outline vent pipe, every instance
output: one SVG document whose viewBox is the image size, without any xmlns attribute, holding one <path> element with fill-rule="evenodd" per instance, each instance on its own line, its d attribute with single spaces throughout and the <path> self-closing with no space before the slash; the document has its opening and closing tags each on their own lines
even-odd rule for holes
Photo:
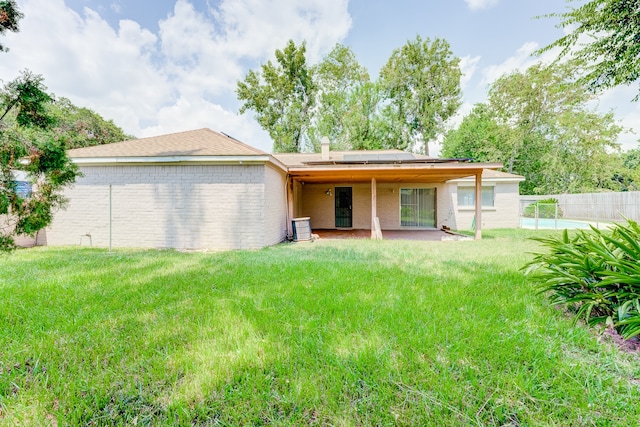
<svg viewBox="0 0 640 427">
<path fill-rule="evenodd" d="M 329 137 L 324 136 L 321 140 L 321 157 L 322 161 L 326 161 L 330 160 L 330 142 L 328 138 Z"/>
</svg>

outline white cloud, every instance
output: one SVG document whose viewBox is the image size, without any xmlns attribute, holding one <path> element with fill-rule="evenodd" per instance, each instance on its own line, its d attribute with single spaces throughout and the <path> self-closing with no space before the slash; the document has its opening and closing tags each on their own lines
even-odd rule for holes
<svg viewBox="0 0 640 427">
<path fill-rule="evenodd" d="M 469 8 L 469 9 L 473 10 L 477 10 L 486 9 L 494 6 L 498 4 L 498 0 L 465 0 L 465 2 Z"/>
<path fill-rule="evenodd" d="M 310 62 L 316 62 L 339 41 L 343 40 L 351 27 L 352 22 L 348 11 L 348 0 L 307 0 L 303 2 L 292 0 L 223 0 L 219 10 L 215 11 L 216 18 L 226 29 L 225 37 L 228 44 L 242 57 L 257 59 L 263 58 L 266 51 L 271 57 L 276 49 L 284 47 L 289 38 L 299 43 L 306 39 L 308 56 Z"/>
<path fill-rule="evenodd" d="M 76 104 L 94 109 L 108 119 L 112 119 L 128 133 L 143 136 L 203 127 L 224 131 L 261 149 L 270 150 L 270 140 L 249 115 L 239 116 L 235 111 L 235 84 L 247 74 L 246 62 L 261 63 L 272 57 L 275 49 L 284 47 L 288 39 L 298 41 L 307 40 L 308 57 L 312 63 L 347 36 L 351 23 L 346 0 L 309 0 L 302 5 L 293 0 L 224 0 L 216 7 L 204 12 L 196 11 L 188 0 L 177 0 L 173 11 L 166 19 L 159 22 L 160 31 L 156 34 L 130 20 L 120 20 L 117 29 L 112 28 L 96 11 L 86 8 L 81 15 L 67 7 L 63 0 L 24 0 L 21 7 L 25 15 L 19 33 L 6 35 L 4 41 L 12 50 L 3 55 L 0 65 L 0 79 L 8 81 L 16 77 L 20 69 L 28 68 L 44 76 L 46 86 L 57 95 L 70 98 Z"/>
<path fill-rule="evenodd" d="M 462 74 L 461 83 L 461 87 L 463 91 L 467 85 L 474 75 L 478 68 L 478 65 L 481 58 L 480 56 L 472 57 L 469 55 L 460 58 L 460 67 Z"/>
<path fill-rule="evenodd" d="M 533 52 L 539 48 L 538 44 L 534 42 L 527 42 L 517 50 L 515 54 L 499 64 L 486 67 L 482 72 L 483 76 L 482 81 L 483 84 L 489 85 L 495 81 L 503 75 L 519 70 L 524 70 L 539 61 L 539 59 L 531 56 Z"/>
<path fill-rule="evenodd" d="M 500 64 L 487 66 L 482 71 L 482 84 L 489 85 L 505 74 L 508 74 L 517 71 L 523 71 L 535 64 L 541 62 L 545 64 L 549 64 L 557 58 L 560 49 L 554 49 L 546 52 L 539 57 L 532 54 L 541 47 L 537 42 L 527 42 L 518 49 L 513 56 L 508 58 Z"/>
</svg>

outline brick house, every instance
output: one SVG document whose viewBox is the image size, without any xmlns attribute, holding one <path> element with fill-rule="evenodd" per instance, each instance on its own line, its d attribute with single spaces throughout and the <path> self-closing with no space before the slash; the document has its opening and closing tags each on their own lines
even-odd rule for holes
<svg viewBox="0 0 640 427">
<path fill-rule="evenodd" d="M 518 183 L 523 177 L 495 172 L 502 165 L 439 160 L 396 150 L 368 152 L 330 152 L 326 143 L 321 153 L 271 155 L 225 135 L 206 129 L 196 130 L 99 146 L 70 150 L 69 155 L 84 174 L 64 193 L 69 202 L 67 208 L 56 213 L 53 223 L 46 230 L 47 245 L 63 245 L 89 241 L 95 246 L 176 248 L 193 249 L 254 249 L 279 243 L 291 234 L 291 219 L 300 216 L 310 217 L 313 228 L 348 228 L 373 229 L 377 217 L 382 230 L 451 228 L 456 229 L 470 228 L 470 217 L 482 218 L 476 228 L 478 239 L 483 225 L 506 227 L 518 225 Z M 476 194 L 481 194 L 482 203 L 475 203 Z"/>
</svg>

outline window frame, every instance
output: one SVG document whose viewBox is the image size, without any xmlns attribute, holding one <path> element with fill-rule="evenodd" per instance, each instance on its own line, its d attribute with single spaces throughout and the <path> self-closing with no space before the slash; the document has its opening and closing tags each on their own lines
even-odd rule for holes
<svg viewBox="0 0 640 427">
<path fill-rule="evenodd" d="M 399 187 L 399 225 L 403 228 L 425 228 L 432 229 L 437 228 L 437 187 Z M 403 192 L 406 191 L 419 192 L 424 191 L 433 193 L 429 196 L 425 196 L 433 199 L 433 219 L 426 223 L 420 223 L 419 213 L 418 218 L 413 224 L 403 224 L 403 207 L 408 207 L 403 204 Z M 416 204 L 412 204 L 412 210 L 416 207 L 420 207 L 421 200 L 419 199 Z"/>
<path fill-rule="evenodd" d="M 475 209 L 475 198 L 476 194 L 475 185 L 465 185 L 457 184 L 457 195 L 456 200 L 458 209 Z M 482 202 L 481 207 L 488 209 L 495 209 L 495 185 L 483 185 L 481 190 L 482 192 Z M 464 198 L 469 200 L 472 202 L 469 204 L 461 204 L 461 189 L 471 189 L 470 193 L 465 194 Z M 490 192 L 491 204 L 485 204 L 485 196 Z"/>
</svg>

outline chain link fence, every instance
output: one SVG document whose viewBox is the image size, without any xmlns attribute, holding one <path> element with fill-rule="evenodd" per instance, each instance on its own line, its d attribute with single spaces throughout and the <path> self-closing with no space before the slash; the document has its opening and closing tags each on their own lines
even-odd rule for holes
<svg viewBox="0 0 640 427">
<path fill-rule="evenodd" d="M 625 221 L 629 219 L 640 222 L 640 192 L 627 192 L 623 193 L 597 193 L 562 195 L 528 196 L 520 196 L 520 227 L 535 229 L 573 229 L 588 228 L 592 226 L 599 228 L 606 228 L 612 223 Z"/>
</svg>

